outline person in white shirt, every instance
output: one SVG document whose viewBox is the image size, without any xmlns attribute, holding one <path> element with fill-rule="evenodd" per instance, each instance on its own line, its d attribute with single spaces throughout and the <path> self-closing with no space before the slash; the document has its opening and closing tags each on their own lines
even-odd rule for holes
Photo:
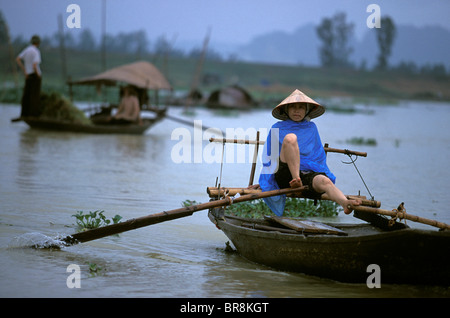
<svg viewBox="0 0 450 318">
<path fill-rule="evenodd" d="M 31 44 L 26 48 L 17 56 L 16 61 L 19 66 L 25 75 L 25 84 L 21 103 L 22 107 L 21 113 L 21 117 L 38 117 L 40 113 L 40 104 L 39 106 L 42 74 L 40 69 L 41 57 L 39 49 L 40 41 L 39 36 L 35 35 L 31 37 Z"/>
</svg>

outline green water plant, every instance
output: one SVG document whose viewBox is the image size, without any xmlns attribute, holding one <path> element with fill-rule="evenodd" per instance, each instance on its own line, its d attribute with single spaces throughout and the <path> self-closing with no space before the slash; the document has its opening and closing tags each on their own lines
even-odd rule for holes
<svg viewBox="0 0 450 318">
<path fill-rule="evenodd" d="M 103 210 L 97 210 L 93 212 L 89 211 L 86 215 L 83 211 L 76 211 L 78 213 L 71 215 L 76 218 L 76 222 L 79 229 L 81 231 L 92 229 L 108 225 L 112 223 L 113 224 L 119 223 L 122 218 L 120 215 L 115 215 L 113 218 L 109 219 L 105 216 Z"/>
<path fill-rule="evenodd" d="M 331 201 L 320 200 L 315 204 L 314 200 L 310 199 L 287 197 L 283 216 L 290 217 L 300 217 L 304 218 L 311 217 L 330 217 L 337 216 L 342 209 L 340 205 Z M 256 200 L 236 203 L 226 207 L 225 212 L 227 214 L 243 217 L 256 218 L 263 218 L 264 216 L 273 214 L 269 207 L 264 202 L 261 198 Z M 192 205 L 198 204 L 198 202 L 189 200 L 186 200 L 181 203 L 185 207 Z"/>
<path fill-rule="evenodd" d="M 88 262 L 86 262 L 89 268 L 89 272 L 92 273 L 97 273 L 103 269 L 103 268 L 98 265 L 99 264 Z"/>
<path fill-rule="evenodd" d="M 287 197 L 283 216 L 290 217 L 300 217 L 304 218 L 311 217 L 328 217 L 337 216 L 339 212 L 342 208 L 334 202 L 328 201 L 318 201 L 316 205 L 312 199 L 293 198 Z M 262 199 L 258 199 L 258 200 L 243 202 L 226 207 L 225 213 L 242 217 L 262 218 L 266 215 L 271 215 L 272 212 Z"/>
<path fill-rule="evenodd" d="M 355 137 L 349 139 L 346 140 L 346 142 L 351 144 L 354 145 L 359 145 L 376 146 L 377 144 L 377 142 L 375 138 L 374 138 Z"/>
</svg>

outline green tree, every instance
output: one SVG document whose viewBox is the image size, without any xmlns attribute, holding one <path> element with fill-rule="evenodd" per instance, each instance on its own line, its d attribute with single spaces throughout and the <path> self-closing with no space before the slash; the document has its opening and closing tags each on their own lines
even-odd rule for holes
<svg viewBox="0 0 450 318">
<path fill-rule="evenodd" d="M 8 42 L 8 28 L 6 20 L 3 15 L 2 11 L 0 9 L 0 45 L 3 44 L 7 44 Z"/>
<path fill-rule="evenodd" d="M 353 50 L 353 49 L 348 46 L 349 39 L 353 36 L 354 24 L 352 23 L 347 23 L 345 13 L 341 12 L 342 13 L 336 13 L 332 18 L 324 18 L 321 23 L 316 29 L 316 31 L 322 43 L 319 53 L 322 66 L 329 67 L 345 67 L 350 66 L 349 57 Z"/>
<path fill-rule="evenodd" d="M 379 47 L 379 53 L 376 68 L 381 70 L 385 70 L 388 65 L 388 61 L 387 63 L 388 58 L 391 54 L 392 45 L 394 41 L 396 34 L 396 29 L 395 25 L 393 21 L 390 17 L 385 17 L 381 19 L 381 27 L 376 29 L 377 40 Z"/>
<path fill-rule="evenodd" d="M 79 37 L 78 44 L 79 49 L 85 51 L 95 51 L 97 46 L 96 43 L 95 38 L 91 30 L 86 28 L 81 33 Z"/>
<path fill-rule="evenodd" d="M 320 58 L 322 66 L 329 67 L 334 66 L 334 60 L 333 47 L 334 37 L 332 29 L 333 25 L 331 19 L 327 18 L 324 18 L 318 28 L 316 29 L 319 37 L 323 43 L 319 51 Z"/>
</svg>

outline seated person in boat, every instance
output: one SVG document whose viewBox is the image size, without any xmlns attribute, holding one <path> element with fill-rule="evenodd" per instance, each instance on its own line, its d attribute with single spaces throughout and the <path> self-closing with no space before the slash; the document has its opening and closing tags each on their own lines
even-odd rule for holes
<svg viewBox="0 0 450 318">
<path fill-rule="evenodd" d="M 123 87 L 123 96 L 119 105 L 117 113 L 110 119 L 110 123 L 115 124 L 122 124 L 141 123 L 139 102 L 135 92 L 133 88 L 129 86 Z"/>
<path fill-rule="evenodd" d="M 305 185 L 310 189 L 303 195 L 314 198 L 319 198 L 325 192 L 329 198 L 342 206 L 346 215 L 352 212 L 351 205 L 361 205 L 361 200 L 350 200 L 334 185 L 336 178 L 326 165 L 326 155 L 316 125 L 310 120 L 324 114 L 325 108 L 298 90 L 296 90 L 272 110 L 273 117 L 281 120 L 273 125 L 270 130 L 263 151 L 263 165 L 259 179 L 259 184 L 253 187 L 260 187 L 262 191 L 266 191 L 284 188 L 296 188 Z M 286 196 L 282 195 L 263 199 L 275 214 L 282 216 L 284 209 Z"/>
</svg>

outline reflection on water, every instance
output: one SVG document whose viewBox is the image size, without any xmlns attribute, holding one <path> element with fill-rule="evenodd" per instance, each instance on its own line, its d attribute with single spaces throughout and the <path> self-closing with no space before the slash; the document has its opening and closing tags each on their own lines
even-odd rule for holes
<svg viewBox="0 0 450 318">
<path fill-rule="evenodd" d="M 124 220 L 180 207 L 185 199 L 207 202 L 206 187 L 214 185 L 220 170 L 219 163 L 172 163 L 171 150 L 180 140 L 171 140 L 171 132 L 183 126 L 194 136 L 192 128 L 167 120 L 154 126 L 143 136 L 96 135 L 30 130 L 24 123 L 10 123 L 8 119 L 16 117 L 19 107 L 1 106 L 0 111 L 1 164 L 0 177 L 0 296 L 7 297 L 363 297 L 448 296 L 448 289 L 384 284 L 380 290 L 369 289 L 363 284 L 344 284 L 311 276 L 276 271 L 247 261 L 238 255 L 224 251 L 227 238 L 209 222 L 204 210 L 189 217 L 159 224 L 59 250 L 21 248 L 31 241 L 71 234 L 75 231 L 75 220 L 71 215 L 79 211 L 104 210 L 107 218 L 120 214 Z M 329 113 L 315 120 L 323 141 L 333 147 L 367 151 L 369 155 L 356 162 L 371 191 L 387 210 L 394 208 L 403 200 L 409 213 L 450 223 L 448 188 L 447 181 L 450 177 L 447 160 L 450 156 L 450 132 L 447 125 L 450 113 L 449 104 L 411 102 L 394 107 L 369 107 L 372 112 L 349 114 Z M 267 110 L 225 116 L 200 108 L 189 120 L 201 119 L 205 126 L 221 128 L 266 129 L 274 122 Z M 337 184 L 345 193 L 352 194 L 360 190 L 366 196 L 364 187 L 353 167 L 340 163 L 347 158 L 331 153 L 327 162 L 337 178 Z M 224 166 L 222 184 L 226 186 L 242 186 L 248 183 L 250 164 L 231 163 Z M 72 263 L 81 267 L 81 289 L 69 289 L 66 284 L 67 268 Z M 354 137 L 375 138 L 377 147 L 349 145 L 345 141 Z M 233 151 L 245 151 L 248 162 L 248 147 L 234 145 Z M 351 216 L 338 216 L 340 222 L 356 222 Z M 170 113 L 181 117 L 181 109 L 171 108 Z M 90 271 L 90 263 L 100 268 L 97 272 Z M 427 227 L 418 223 L 410 226 Z"/>
</svg>

